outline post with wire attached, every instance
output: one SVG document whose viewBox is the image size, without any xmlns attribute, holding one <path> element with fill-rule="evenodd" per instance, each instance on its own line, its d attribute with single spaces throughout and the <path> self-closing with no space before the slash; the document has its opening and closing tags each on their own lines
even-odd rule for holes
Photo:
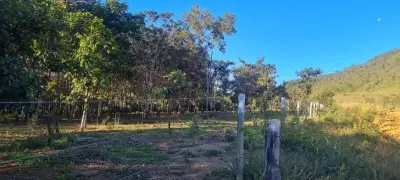
<svg viewBox="0 0 400 180">
<path fill-rule="evenodd" d="M 243 180 L 243 175 L 244 157 L 244 134 L 243 130 L 244 126 L 244 122 L 245 102 L 245 95 L 244 93 L 240 93 L 238 99 L 238 114 L 237 133 L 237 159 L 236 176 L 236 180 Z"/>
<path fill-rule="evenodd" d="M 279 121 L 275 119 L 270 121 L 267 125 L 265 132 L 264 139 L 263 155 L 264 161 L 264 166 L 263 179 L 266 180 L 281 180 L 280 167 L 280 158 L 279 160 L 280 154 L 280 132 Z"/>
</svg>

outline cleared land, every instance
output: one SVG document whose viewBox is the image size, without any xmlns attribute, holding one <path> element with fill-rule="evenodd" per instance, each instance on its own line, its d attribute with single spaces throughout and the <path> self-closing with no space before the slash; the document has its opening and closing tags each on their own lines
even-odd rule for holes
<svg viewBox="0 0 400 180">
<path fill-rule="evenodd" d="M 54 139 L 52 147 L 47 147 L 46 140 L 42 135 L 39 127 L 33 128 L 16 126 L 2 127 L 1 136 L 1 161 L 20 158 L 26 158 L 18 161 L 1 165 L 0 179 L 233 179 L 236 117 L 228 115 L 223 115 L 210 120 L 203 120 L 189 116 L 173 123 L 173 133 L 169 135 L 166 121 L 113 126 L 109 125 L 97 126 L 93 124 L 89 125 L 89 131 L 83 133 L 76 131 L 76 124 L 62 123 L 62 136 Z M 297 119 L 290 115 L 287 119 L 286 129 L 282 137 L 281 168 L 284 179 L 374 179 L 399 179 L 400 155 L 398 142 L 384 138 L 371 127 L 356 128 L 347 123 L 323 122 L 316 119 L 311 120 Z M 259 179 L 262 175 L 262 156 L 261 151 L 263 140 L 265 119 L 270 119 L 276 117 L 273 113 L 268 114 L 266 118 L 259 114 L 247 114 L 245 127 L 245 179 Z M 57 153 L 51 153 L 59 149 L 66 149 L 112 139 L 117 140 L 82 148 L 67 150 Z M 49 154 L 42 157 L 27 157 L 41 153 Z"/>
</svg>

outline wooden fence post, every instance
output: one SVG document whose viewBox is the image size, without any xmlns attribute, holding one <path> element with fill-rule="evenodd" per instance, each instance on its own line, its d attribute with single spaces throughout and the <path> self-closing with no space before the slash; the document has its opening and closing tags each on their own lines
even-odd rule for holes
<svg viewBox="0 0 400 180">
<path fill-rule="evenodd" d="M 296 109 L 297 113 L 296 113 L 298 117 L 300 114 L 300 101 L 297 101 L 297 105 Z"/>
<path fill-rule="evenodd" d="M 309 118 L 312 118 L 312 110 L 313 102 L 310 102 L 309 111 Z"/>
<path fill-rule="evenodd" d="M 243 180 L 243 176 L 244 156 L 243 158 L 244 150 L 244 134 L 243 130 L 244 124 L 245 101 L 245 95 L 244 93 L 240 93 L 238 97 L 238 103 L 239 101 L 238 108 L 238 114 L 237 133 L 237 159 L 236 176 L 236 180 Z"/>
<path fill-rule="evenodd" d="M 275 120 L 271 120 L 267 125 L 267 128 L 265 132 L 263 152 L 264 158 L 264 173 L 263 171 L 264 180 L 281 180 L 280 167 L 279 159 L 280 149 L 280 129 L 278 120 L 274 119 Z"/>
</svg>

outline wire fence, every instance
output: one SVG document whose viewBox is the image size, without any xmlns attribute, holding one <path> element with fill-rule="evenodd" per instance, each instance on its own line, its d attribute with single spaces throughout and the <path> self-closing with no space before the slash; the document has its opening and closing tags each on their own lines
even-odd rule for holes
<svg viewBox="0 0 400 180">
<path fill-rule="evenodd" d="M 78 120 L 82 117 L 83 113 L 86 108 L 88 109 L 88 121 L 96 120 L 97 124 L 102 123 L 104 124 L 111 120 L 116 124 L 122 123 L 122 120 L 137 119 L 142 119 L 149 117 L 159 117 L 171 115 L 180 116 L 180 115 L 201 114 L 208 112 L 235 112 L 236 104 L 223 98 L 210 98 L 208 110 L 206 110 L 205 99 L 193 98 L 179 98 L 177 99 L 133 99 L 111 100 L 90 100 L 86 101 L 82 100 L 68 101 L 45 101 L 41 100 L 35 101 L 18 101 L 0 102 L 0 122 L 8 121 L 10 122 L 26 124 L 35 119 L 40 119 L 48 114 L 52 114 L 54 116 L 58 116 L 60 120 L 67 120 L 71 121 Z"/>
<path fill-rule="evenodd" d="M 89 123 L 104 124 L 127 124 L 145 120 L 149 121 L 154 120 L 162 120 L 162 117 L 175 116 L 177 120 L 180 116 L 191 115 L 201 115 L 207 113 L 229 113 L 234 115 L 237 110 L 237 103 L 233 102 L 229 99 L 223 98 L 208 98 L 209 106 L 206 110 L 206 100 L 199 98 L 176 98 L 174 99 L 130 99 L 90 100 L 86 101 L 82 100 L 66 101 L 47 100 L 27 101 L 16 101 L 0 102 L 0 123 L 9 122 L 23 124 L 34 123 L 43 124 L 50 123 L 43 120 L 48 114 L 58 118 L 62 122 L 75 122 L 81 120 L 86 108 L 87 110 L 87 118 Z M 246 108 L 246 112 L 255 112 L 280 111 L 279 102 L 274 105 L 273 103 L 257 104 L 247 101 Z M 297 115 L 310 116 L 310 102 L 297 102 Z M 296 102 L 288 103 L 287 111 L 296 112 Z M 311 106 L 317 106 L 315 103 Z"/>
</svg>

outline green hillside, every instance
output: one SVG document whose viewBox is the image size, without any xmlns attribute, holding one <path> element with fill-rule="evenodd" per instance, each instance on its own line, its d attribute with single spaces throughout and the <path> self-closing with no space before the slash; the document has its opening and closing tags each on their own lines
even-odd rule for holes
<svg viewBox="0 0 400 180">
<path fill-rule="evenodd" d="M 364 64 L 352 66 L 342 71 L 332 74 L 330 74 L 319 77 L 313 87 L 313 92 L 318 92 L 322 90 L 330 90 L 338 94 L 348 93 L 365 94 L 363 93 L 372 94 L 383 94 L 387 95 L 400 93 L 400 49 L 395 49 L 375 57 Z"/>
</svg>

